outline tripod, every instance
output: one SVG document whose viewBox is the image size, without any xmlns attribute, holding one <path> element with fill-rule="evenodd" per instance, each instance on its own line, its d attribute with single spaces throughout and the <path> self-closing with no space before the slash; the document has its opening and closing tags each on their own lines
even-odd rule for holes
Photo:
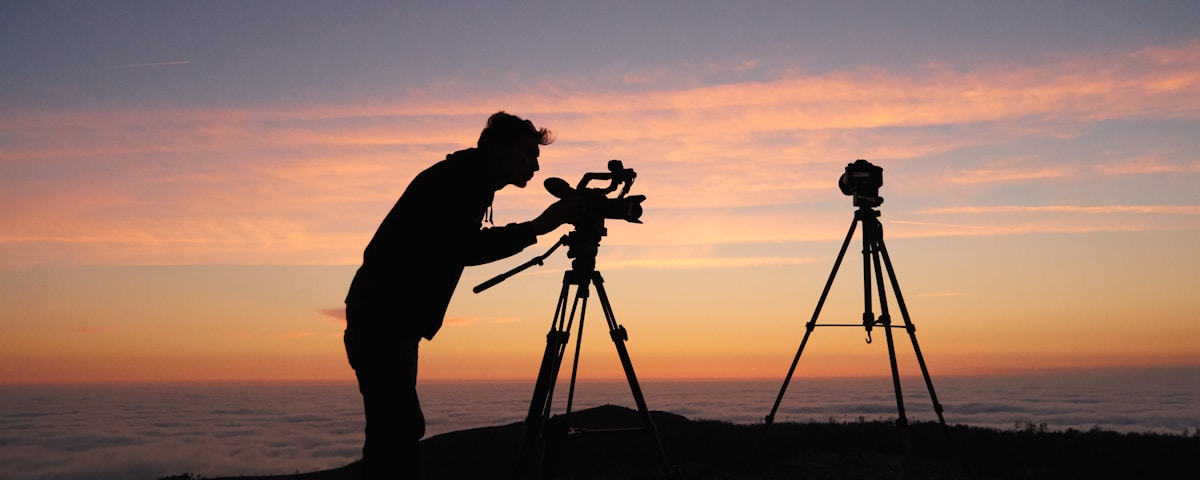
<svg viewBox="0 0 1200 480">
<path fill-rule="evenodd" d="M 875 209 L 882 200 L 872 201 L 855 198 L 855 205 L 859 206 L 810 321 L 806 325 L 806 331 L 771 410 L 765 419 L 763 438 L 772 423 L 809 338 L 817 326 L 864 327 L 867 334 L 866 342 L 871 343 L 871 333 L 875 326 L 884 328 L 898 413 L 897 426 L 903 430 L 904 451 L 910 452 L 908 426 L 899 375 L 892 329 L 903 328 L 908 332 L 934 408 L 944 433 L 948 436 L 948 430 L 943 415 L 943 409 L 937 398 L 931 378 L 915 334 L 915 326 L 911 320 L 883 239 L 882 225 L 878 219 L 880 212 Z M 817 320 L 857 226 L 862 222 L 864 311 L 861 324 L 817 324 Z M 889 311 L 882 267 L 885 267 L 903 319 L 903 325 L 893 325 Z M 877 286 L 881 313 L 876 320 L 872 311 L 872 265 L 874 269 L 874 279 Z"/>
<path fill-rule="evenodd" d="M 625 344 L 628 337 L 625 327 L 617 324 L 599 272 L 595 270 L 595 258 L 603 231 L 602 225 L 598 230 L 583 231 L 578 229 L 563 237 L 543 255 L 532 260 L 475 288 L 479 292 L 534 264 L 540 265 L 559 245 L 568 244 L 568 257 L 573 258 L 572 268 L 564 273 L 562 285 L 526 420 L 526 430 L 514 476 L 518 478 L 525 476 L 537 458 L 541 459 L 541 478 L 553 478 L 559 445 L 569 433 L 584 433 L 588 430 L 571 428 L 569 420 L 573 404 L 588 299 L 590 295 L 590 287 L 594 286 L 609 330 L 609 334 L 615 346 L 639 413 L 642 427 L 596 430 L 600 432 L 641 431 L 648 433 L 665 469 L 670 472 L 671 468 L 655 426 L 649 412 Z M 579 312 L 574 354 L 565 413 L 552 417 L 553 395 L 577 311 Z M 572 285 L 575 289 L 574 299 L 568 302 Z"/>
</svg>

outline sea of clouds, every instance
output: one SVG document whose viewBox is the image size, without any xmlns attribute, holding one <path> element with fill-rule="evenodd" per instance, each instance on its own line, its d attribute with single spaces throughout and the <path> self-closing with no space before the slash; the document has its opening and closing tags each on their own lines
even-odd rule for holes
<svg viewBox="0 0 1200 480">
<path fill-rule="evenodd" d="M 360 454 L 363 426 L 361 400 L 354 384 L 320 385 L 166 385 L 0 386 L 0 479 L 126 479 L 147 480 L 188 472 L 209 477 L 304 472 L 336 467 L 354 461 Z M 1125 432 L 1193 433 L 1200 424 L 1200 367 L 1079 372 L 1015 377 L 934 378 L 934 387 L 948 423 L 1011 429 L 1031 424 L 1055 430 L 1099 428 Z M 777 399 L 782 381 L 711 382 L 642 382 L 648 407 L 694 418 L 748 424 L 761 423 Z M 895 419 L 898 410 L 890 378 L 821 380 L 795 378 L 784 393 L 775 421 L 845 421 Z M 520 422 L 528 410 L 532 384 L 433 383 L 420 386 L 430 436 L 457 430 Z M 633 407 L 631 392 L 624 382 L 580 382 L 575 395 L 576 410 L 607 403 Z M 921 378 L 905 378 L 903 399 L 909 420 L 936 421 L 928 390 Z M 560 388 L 555 404 L 564 405 L 566 389 Z"/>
<path fill-rule="evenodd" d="M 207 476 L 248 474 L 290 473 L 300 469 L 327 468 L 351 461 L 360 453 L 362 428 L 361 407 L 353 386 L 245 386 L 156 385 L 152 386 L 106 386 L 4 387 L 0 395 L 0 479 L 128 479 L 151 480 L 163 476 L 191 472 Z"/>
</svg>

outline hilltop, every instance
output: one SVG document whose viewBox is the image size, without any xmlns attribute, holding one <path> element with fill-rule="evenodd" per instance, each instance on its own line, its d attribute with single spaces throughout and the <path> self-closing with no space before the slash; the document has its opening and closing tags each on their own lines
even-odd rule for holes
<svg viewBox="0 0 1200 480">
<path fill-rule="evenodd" d="M 1099 430 L 1048 431 L 1044 426 L 1023 425 L 1007 431 L 958 425 L 945 429 L 933 422 L 910 425 L 906 434 L 891 422 L 875 421 L 774 424 L 763 437 L 764 426 L 690 419 L 665 412 L 652 413 L 674 473 L 669 478 L 649 435 L 641 433 L 611 433 L 589 432 L 565 438 L 560 444 L 557 479 L 651 479 L 655 478 L 704 479 L 887 479 L 891 478 L 968 479 L 1170 478 L 1200 470 L 1200 435 L 1125 434 Z M 423 441 L 427 480 L 506 478 L 518 455 L 524 432 L 522 423 L 445 433 Z M 609 405 L 572 413 L 571 424 L 584 430 L 639 425 L 636 411 Z M 357 478 L 357 463 L 334 469 L 289 475 L 232 478 L 266 480 L 349 480 Z M 187 473 L 171 479 L 195 479 Z M 906 437 L 911 452 L 905 454 Z"/>
</svg>

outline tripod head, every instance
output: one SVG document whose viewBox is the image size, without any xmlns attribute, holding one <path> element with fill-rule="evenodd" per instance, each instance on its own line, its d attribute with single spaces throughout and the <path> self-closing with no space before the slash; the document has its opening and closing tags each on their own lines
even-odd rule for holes
<svg viewBox="0 0 1200 480">
<path fill-rule="evenodd" d="M 855 212 L 855 219 L 859 221 L 868 222 L 881 216 L 881 212 L 877 209 L 877 205 L 860 204 Z"/>
<path fill-rule="evenodd" d="M 606 219 L 618 219 L 640 224 L 640 217 L 643 211 L 641 204 L 645 199 L 644 195 L 627 195 L 637 175 L 633 169 L 624 167 L 620 160 L 609 160 L 607 172 L 586 172 L 574 189 L 562 178 L 552 177 L 544 181 L 544 186 L 549 193 L 560 199 L 579 199 L 584 206 L 583 214 L 570 221 L 575 230 L 564 236 L 543 255 L 476 286 L 473 290 L 477 294 L 534 265 L 542 265 L 544 260 L 561 245 L 568 245 L 568 258 L 572 258 L 572 270 L 589 272 L 595 270 L 595 260 L 602 237 L 607 236 L 607 230 L 604 223 Z M 587 185 L 594 180 L 609 180 L 609 185 L 599 188 L 591 188 Z M 619 188 L 619 192 L 615 198 L 607 196 Z"/>
</svg>

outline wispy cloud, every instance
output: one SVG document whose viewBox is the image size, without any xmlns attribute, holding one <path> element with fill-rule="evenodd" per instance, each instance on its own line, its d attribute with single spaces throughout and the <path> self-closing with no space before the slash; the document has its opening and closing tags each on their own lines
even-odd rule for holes
<svg viewBox="0 0 1200 480">
<path fill-rule="evenodd" d="M 444 320 L 444 325 L 461 326 L 468 326 L 487 323 L 495 324 L 516 323 L 521 321 L 519 317 L 476 317 L 459 316 L 455 317 L 449 317 Z"/>
<path fill-rule="evenodd" d="M 1020 182 L 1033 180 L 1066 178 L 1077 175 L 1081 168 L 1071 165 L 1052 165 L 1021 168 L 993 168 L 960 170 L 944 177 L 944 182 L 963 184 L 977 184 L 1001 182 Z"/>
<path fill-rule="evenodd" d="M 417 94 L 366 101 L 320 100 L 294 106 L 122 109 L 63 111 L 9 109 L 0 113 L 0 162 L 6 173 L 0 181 L 0 265 L 39 263 L 354 263 L 377 222 L 415 172 L 452 150 L 471 144 L 493 106 L 505 106 L 559 132 L 559 142 L 545 150 L 542 175 L 576 179 L 582 172 L 600 170 L 607 158 L 620 158 L 639 171 L 639 184 L 659 222 L 675 229 L 645 228 L 634 241 L 652 243 L 799 241 L 813 238 L 813 222 L 821 223 L 839 169 L 856 157 L 889 163 L 889 172 L 909 172 L 901 186 L 921 196 L 920 214 L 967 212 L 960 189 L 1002 187 L 1081 176 L 1198 172 L 1200 161 L 1169 161 L 1153 153 L 1125 155 L 1126 160 L 1103 160 L 1100 152 L 1086 152 L 1061 162 L 1059 152 L 1025 152 L 1018 156 L 981 157 L 979 151 L 1031 140 L 1050 141 L 1075 138 L 1098 122 L 1114 120 L 1200 120 L 1200 41 L 1103 55 L 1062 56 L 1038 65 L 993 65 L 971 69 L 939 64 L 905 74 L 873 68 L 715 84 L 667 82 L 673 70 L 628 73 L 644 86 L 636 93 L 571 79 L 549 79 L 529 90 L 497 94 L 442 92 L 436 84 Z M 533 215 L 550 198 L 540 188 L 502 194 L 498 210 L 518 221 Z M 659 261 L 656 268 L 725 268 L 746 259 Z M 960 232 L 1035 231 L 1045 224 L 1030 221 L 1020 228 L 1002 224 Z M 750 59 L 721 71 L 754 70 L 761 65 Z M 1098 213 L 1044 207 L 1024 213 Z M 1151 211 L 1191 215 L 1188 206 Z M 1123 206 L 1123 213 L 1149 213 L 1141 206 Z M 144 67 L 182 65 L 183 61 L 144 63 Z M 948 164 L 943 159 L 956 152 L 972 152 Z"/>
<path fill-rule="evenodd" d="M 160 62 L 142 63 L 128 64 L 122 65 L 123 67 L 136 68 L 154 67 L 171 66 L 184 65 L 192 63 L 187 60 L 182 60 L 180 61 L 168 61 Z"/>
<path fill-rule="evenodd" d="M 637 268 L 676 269 L 699 269 L 755 267 L 806 264 L 816 260 L 809 258 L 761 257 L 707 257 L 705 258 L 649 258 L 609 261 L 605 262 L 604 269 Z"/>
<path fill-rule="evenodd" d="M 1140 157 L 1096 165 L 1092 167 L 1098 172 L 1111 175 L 1148 174 L 1171 173 L 1193 173 L 1200 172 L 1200 159 L 1194 159 L 1189 162 L 1181 163 L 1172 163 L 1158 157 Z"/>
<path fill-rule="evenodd" d="M 110 326 L 102 326 L 98 327 L 88 326 L 84 326 L 75 330 L 79 333 L 88 334 L 105 334 L 112 333 L 117 331 L 116 327 Z"/>
<path fill-rule="evenodd" d="M 957 297 L 965 295 L 961 292 L 955 292 L 950 291 L 946 292 L 933 292 L 917 294 L 917 297 L 931 298 L 946 297 Z"/>
<path fill-rule="evenodd" d="M 908 218 L 889 220 L 886 224 L 889 228 L 889 235 L 894 238 L 913 238 L 943 236 L 981 236 L 1053 233 L 1134 232 L 1147 231 L 1175 231 L 1193 228 L 1188 221 L 1181 222 L 1180 217 L 1189 218 L 1200 214 L 1200 205 L 1106 205 L 1092 206 L 1070 205 L 1002 205 L 992 206 L 937 207 L 913 211 L 912 216 L 938 219 L 934 221 L 921 221 Z"/>
<path fill-rule="evenodd" d="M 333 318 L 344 322 L 346 318 L 346 314 L 345 307 L 336 307 L 335 308 L 331 308 L 321 309 L 317 312 L 325 316 Z"/>
<path fill-rule="evenodd" d="M 1135 213 L 1146 214 L 1183 215 L 1200 215 L 1200 205 L 1117 205 L 1095 206 L 1055 205 L 1046 205 L 1044 206 L 984 206 L 962 207 L 948 207 L 923 210 L 916 213 L 929 214 L 971 214 L 994 213 L 1067 213 L 1100 214 Z"/>
</svg>

